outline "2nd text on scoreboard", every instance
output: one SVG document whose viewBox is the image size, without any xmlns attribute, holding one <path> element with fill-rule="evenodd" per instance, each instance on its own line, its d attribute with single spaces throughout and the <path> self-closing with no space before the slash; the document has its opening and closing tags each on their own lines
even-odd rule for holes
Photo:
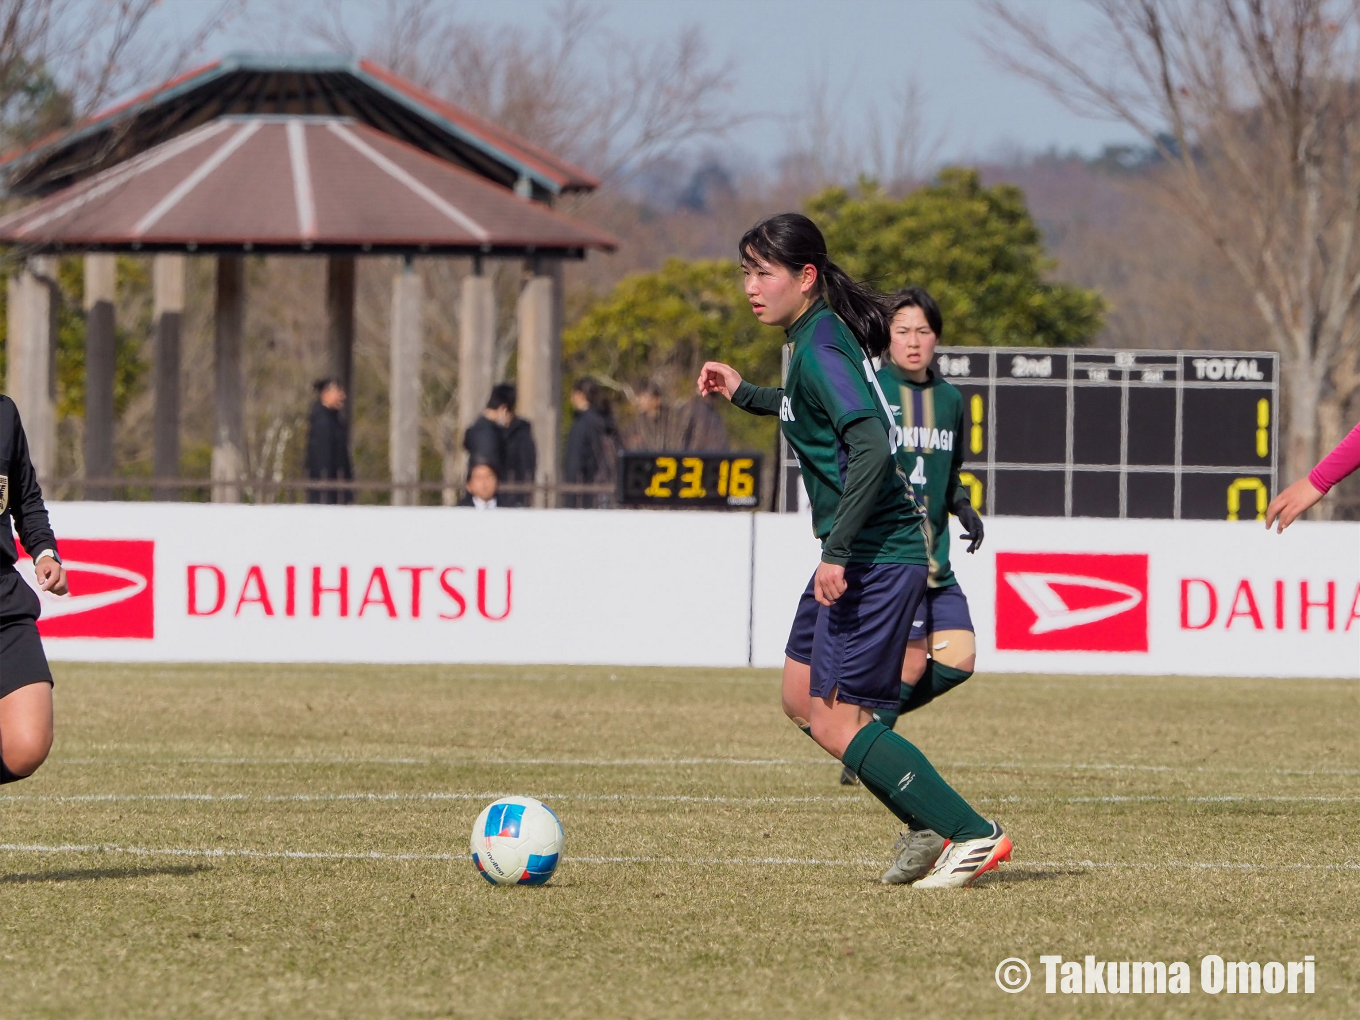
<svg viewBox="0 0 1360 1020">
<path fill-rule="evenodd" d="M 955 439 L 965 448 L 965 481 L 975 504 L 986 513 L 1000 515 L 1196 519 L 1262 519 L 1271 494 L 1277 490 L 1278 355 L 1271 353 L 1188 352 L 1026 348 L 939 347 L 933 371 L 963 391 L 965 412 L 962 434 Z"/>
</svg>

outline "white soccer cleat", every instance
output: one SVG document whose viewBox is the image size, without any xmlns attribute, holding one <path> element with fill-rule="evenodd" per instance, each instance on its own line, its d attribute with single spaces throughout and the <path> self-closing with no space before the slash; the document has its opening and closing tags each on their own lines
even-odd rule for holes
<svg viewBox="0 0 1360 1020">
<path fill-rule="evenodd" d="M 987 837 L 950 843 L 926 876 L 914 883 L 914 888 L 961 888 L 969 885 L 981 875 L 998 867 L 1001 862 L 1011 860 L 1012 843 L 997 823 L 992 821 L 993 833 Z"/>
</svg>

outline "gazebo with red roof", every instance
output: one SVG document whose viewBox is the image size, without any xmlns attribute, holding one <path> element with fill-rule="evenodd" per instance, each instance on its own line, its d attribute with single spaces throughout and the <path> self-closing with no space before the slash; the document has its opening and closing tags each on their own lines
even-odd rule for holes
<svg viewBox="0 0 1360 1020">
<path fill-rule="evenodd" d="M 471 257 L 474 272 L 463 280 L 460 334 L 459 415 L 465 425 L 477 415 L 491 383 L 495 314 L 493 289 L 481 270 L 483 258 L 524 258 L 530 270 L 518 303 L 520 412 L 532 422 L 539 443 L 540 484 L 554 481 L 560 393 L 560 263 L 616 244 L 609 235 L 551 210 L 554 195 L 596 186 L 585 172 L 369 63 L 334 57 L 280 58 L 231 57 L 180 77 L 52 138 L 0 159 L 0 174 L 11 194 L 44 197 L 0 220 L 0 243 L 17 245 L 31 270 L 10 279 L 10 391 L 24 413 L 40 473 L 51 473 L 55 441 L 50 375 L 51 255 L 86 253 L 87 351 L 86 478 L 113 475 L 113 252 L 156 254 L 156 476 L 178 476 L 179 324 L 185 255 L 217 256 L 216 427 L 212 469 L 215 499 L 239 499 L 243 443 L 242 323 L 244 318 L 244 256 L 251 253 L 325 254 L 328 258 L 329 371 L 348 388 L 352 371 L 354 256 L 397 253 L 406 257 L 393 290 L 390 461 L 395 485 L 417 482 L 421 283 L 410 260 L 417 255 Z M 414 502 L 413 490 L 395 489 L 393 501 Z"/>
</svg>

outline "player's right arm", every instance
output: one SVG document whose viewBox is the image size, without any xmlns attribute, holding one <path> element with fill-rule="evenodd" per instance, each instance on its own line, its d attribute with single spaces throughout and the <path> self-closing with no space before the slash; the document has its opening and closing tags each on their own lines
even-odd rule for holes
<svg viewBox="0 0 1360 1020">
<path fill-rule="evenodd" d="M 1278 523 L 1277 533 L 1281 532 L 1300 516 L 1322 499 L 1331 488 L 1360 467 L 1360 423 L 1306 476 L 1293 483 L 1274 498 L 1267 508 L 1265 522 L 1267 530 Z"/>
<path fill-rule="evenodd" d="M 736 406 L 756 415 L 779 415 L 783 393 L 780 387 L 758 387 L 744 381 L 736 370 L 725 364 L 717 362 L 706 362 L 702 368 L 697 382 L 699 395 L 705 396 L 711 393 L 720 393 Z"/>
</svg>

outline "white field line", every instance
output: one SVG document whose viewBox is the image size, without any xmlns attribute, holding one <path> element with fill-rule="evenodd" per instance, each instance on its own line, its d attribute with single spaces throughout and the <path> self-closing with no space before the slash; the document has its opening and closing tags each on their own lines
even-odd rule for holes
<svg viewBox="0 0 1360 1020">
<path fill-rule="evenodd" d="M 221 803 L 445 802 L 488 801 L 509 795 L 503 791 L 468 792 L 435 791 L 407 793 L 358 792 L 274 794 L 225 793 L 101 794 L 0 794 L 0 803 L 135 803 L 140 802 Z M 1033 804 L 1067 804 L 1071 805 L 1164 803 L 1173 804 L 1324 803 L 1360 804 L 1360 795 L 1147 795 L 1039 796 L 977 797 L 973 803 L 1014 805 Z M 870 798 L 853 792 L 841 795 L 761 796 L 629 794 L 534 793 L 539 800 L 614 803 L 622 802 L 770 806 L 801 804 L 859 805 L 874 803 Z"/>
<path fill-rule="evenodd" d="M 156 848 L 99 844 L 0 844 L 0 852 L 11 853 L 86 855 L 111 854 L 144 857 L 368 861 L 443 861 L 466 860 L 464 853 L 426 853 L 418 852 L 257 850 L 241 848 L 192 848 L 170 847 Z M 1280 863 L 1170 861 L 1166 862 L 1098 862 L 1086 860 L 1014 862 L 1008 868 L 1025 870 L 1077 869 L 1128 870 L 1190 869 L 1194 870 L 1297 871 L 1360 871 L 1360 863 L 1349 862 L 1320 864 L 1288 862 Z M 858 859 L 751 857 L 706 858 L 637 856 L 586 856 L 565 858 L 566 862 L 578 864 L 633 864 L 731 866 L 798 866 L 877 867 L 882 861 Z"/>
<path fill-rule="evenodd" d="M 52 764 L 77 766 L 144 765 L 391 765 L 468 767 L 484 765 L 509 766 L 610 767 L 678 767 L 704 765 L 753 767 L 800 766 L 826 767 L 835 763 L 829 756 L 814 758 L 643 757 L 625 758 L 578 757 L 530 758 L 489 757 L 483 758 L 428 758 L 337 756 L 259 758 L 242 756 L 238 757 L 204 757 L 171 759 L 143 758 L 86 758 L 52 759 Z M 1360 769 L 1311 769 L 1185 765 L 1103 763 L 936 761 L 937 768 L 952 769 L 1074 772 L 1092 771 L 1125 771 L 1173 774 L 1224 774 L 1302 776 L 1360 776 Z"/>
<path fill-rule="evenodd" d="M 188 793 L 154 794 L 15 795 L 0 795 L 0 802 L 92 803 L 159 802 L 241 802 L 264 803 L 353 802 L 490 801 L 508 795 L 504 792 L 438 792 L 384 793 L 361 792 L 353 793 L 264 795 Z M 813 803 L 860 804 L 869 802 L 856 794 L 754 797 L 736 797 L 717 795 L 603 794 L 538 794 L 537 799 L 547 801 L 622 802 L 689 803 L 755 805 Z"/>
</svg>

